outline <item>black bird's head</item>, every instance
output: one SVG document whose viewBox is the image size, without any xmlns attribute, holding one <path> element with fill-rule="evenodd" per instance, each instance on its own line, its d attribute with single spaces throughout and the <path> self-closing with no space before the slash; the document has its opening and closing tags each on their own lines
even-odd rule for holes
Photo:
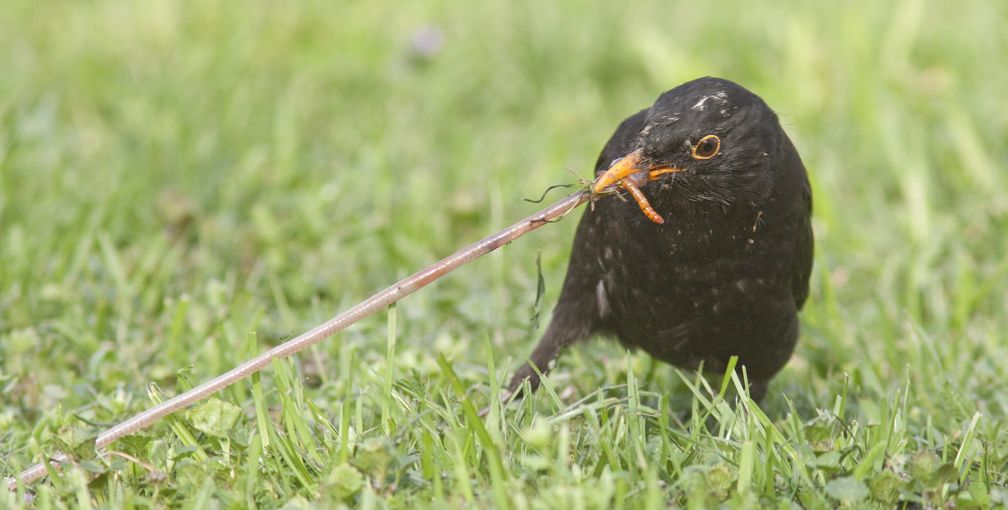
<svg viewBox="0 0 1008 510">
<path fill-rule="evenodd" d="M 626 140 L 623 154 L 619 154 L 596 179 L 592 191 L 599 193 L 617 186 L 631 193 L 647 216 L 658 224 L 664 220 L 648 203 L 648 195 L 660 206 L 682 201 L 715 203 L 725 207 L 739 204 L 760 205 L 771 193 L 777 180 L 783 177 L 775 174 L 777 169 L 787 167 L 783 160 L 795 152 L 779 124 L 776 114 L 756 95 L 737 84 L 724 79 L 705 77 L 684 84 L 662 94 L 651 107 L 643 112 L 635 138 Z"/>
</svg>

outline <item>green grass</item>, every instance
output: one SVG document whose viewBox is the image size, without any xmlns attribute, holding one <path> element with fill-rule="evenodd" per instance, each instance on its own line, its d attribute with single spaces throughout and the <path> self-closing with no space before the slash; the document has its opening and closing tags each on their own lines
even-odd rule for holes
<svg viewBox="0 0 1008 510">
<path fill-rule="evenodd" d="M 989 507 L 1008 502 L 1008 338 L 1004 335 L 1008 306 L 1008 100 L 1008 8 L 1003 1 L 783 2 L 754 11 L 746 2 L 582 6 L 579 2 L 394 3 L 148 2 L 6 2 L 0 9 L 0 474 L 7 476 L 60 449 L 83 459 L 61 477 L 32 486 L 37 507 L 306 508 L 317 503 L 370 507 L 630 508 L 687 507 Z M 668 88 L 701 75 L 726 76 L 758 92 L 777 110 L 810 170 L 815 196 L 816 263 L 801 343 L 761 408 L 732 396 L 738 381 L 703 380 L 600 341 L 572 349 L 536 396 L 480 421 L 472 412 L 494 399 L 501 383 L 541 333 L 528 325 L 537 290 L 536 256 L 541 253 L 547 308 L 557 299 L 575 220 L 539 230 L 399 303 L 393 315 L 369 320 L 219 395 L 219 399 L 113 445 L 104 457 L 87 453 L 97 431 L 314 325 L 398 278 L 536 209 L 520 198 L 538 196 L 547 186 L 584 176 L 617 123 Z M 412 40 L 426 29 L 439 32 L 444 44 L 429 56 L 416 51 Z M 19 507 L 25 494 L 1 494 L 0 507 Z"/>
</svg>

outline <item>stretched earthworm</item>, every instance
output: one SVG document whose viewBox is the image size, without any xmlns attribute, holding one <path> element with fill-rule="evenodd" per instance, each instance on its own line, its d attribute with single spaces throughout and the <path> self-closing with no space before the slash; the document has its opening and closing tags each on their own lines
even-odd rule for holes
<svg viewBox="0 0 1008 510">
<path fill-rule="evenodd" d="M 321 324 L 279 345 L 192 389 L 145 410 L 100 433 L 95 440 L 94 449 L 101 449 L 119 439 L 152 425 L 168 415 L 194 404 L 264 368 L 275 359 L 289 356 L 319 342 L 346 327 L 379 311 L 463 265 L 491 252 L 531 231 L 561 218 L 592 197 L 588 191 L 578 191 L 506 228 L 480 240 L 382 290 L 356 305 Z M 72 459 L 62 453 L 57 453 L 48 460 L 29 467 L 16 476 L 8 479 L 8 490 L 16 490 L 18 484 L 28 485 L 47 474 L 46 462 L 55 467 Z"/>
</svg>

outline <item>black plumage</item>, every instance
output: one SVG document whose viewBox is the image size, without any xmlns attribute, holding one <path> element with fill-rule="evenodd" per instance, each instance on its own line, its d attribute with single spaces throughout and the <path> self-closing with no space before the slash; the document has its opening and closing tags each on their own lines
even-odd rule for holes
<svg viewBox="0 0 1008 510">
<path fill-rule="evenodd" d="M 734 82 L 710 77 L 691 81 L 660 95 L 654 104 L 624 120 L 602 150 L 595 166 L 596 191 L 639 188 L 659 217 L 650 217 L 624 192 L 600 194 L 583 215 L 576 232 L 566 278 L 549 326 L 529 358 L 544 373 L 564 348 L 595 334 L 613 336 L 628 347 L 641 348 L 656 358 L 680 367 L 722 371 L 733 354 L 746 369 L 753 398 L 764 396 L 768 382 L 790 358 L 798 338 L 799 324 L 797 314 L 806 300 L 813 255 L 810 188 L 804 165 L 773 111 L 759 97 Z M 511 378 L 510 393 L 519 390 L 526 377 L 534 390 L 540 379 L 527 363 Z"/>
</svg>

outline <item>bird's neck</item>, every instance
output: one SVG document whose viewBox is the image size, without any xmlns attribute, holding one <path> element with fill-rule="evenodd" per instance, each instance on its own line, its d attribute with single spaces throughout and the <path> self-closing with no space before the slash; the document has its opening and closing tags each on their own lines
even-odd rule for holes
<svg viewBox="0 0 1008 510">
<path fill-rule="evenodd" d="M 607 222 L 611 230 L 607 237 L 634 251 L 641 260 L 660 258 L 667 262 L 669 258 L 687 261 L 698 260 L 711 260 L 745 251 L 767 232 L 768 208 L 746 204 L 738 205 L 725 205 L 713 202 L 683 202 L 660 211 L 666 222 L 660 226 L 647 219 L 633 203 L 623 203 L 615 200 L 598 210 L 595 214 L 609 214 L 616 217 L 615 221 Z"/>
</svg>

